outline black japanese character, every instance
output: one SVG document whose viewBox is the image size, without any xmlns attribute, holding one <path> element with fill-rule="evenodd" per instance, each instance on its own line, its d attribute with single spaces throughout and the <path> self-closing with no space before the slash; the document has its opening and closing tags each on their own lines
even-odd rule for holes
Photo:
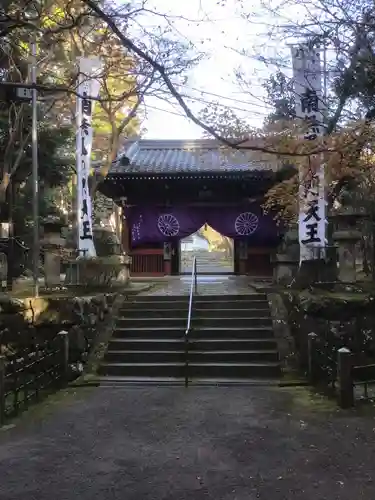
<svg viewBox="0 0 375 500">
<path fill-rule="evenodd" d="M 305 115 L 304 118 L 305 122 L 310 126 L 313 126 L 318 125 L 319 122 L 318 121 L 315 114 L 313 115 Z"/>
<path fill-rule="evenodd" d="M 314 243 L 318 243 L 322 240 L 317 236 L 318 224 L 316 221 L 315 223 L 307 224 L 306 226 L 307 238 L 301 241 L 302 244 Z"/>
<path fill-rule="evenodd" d="M 318 188 L 319 190 L 319 177 L 315 175 L 314 175 L 304 183 L 304 193 L 305 199 L 309 194 L 316 197 L 319 195 Z"/>
<path fill-rule="evenodd" d="M 82 202 L 81 217 L 82 220 L 85 216 L 88 216 L 88 210 L 87 201 L 85 198 Z"/>
<path fill-rule="evenodd" d="M 303 47 L 299 47 L 301 48 L 297 48 L 296 53 L 296 58 L 304 58 L 305 50 Z"/>
<path fill-rule="evenodd" d="M 310 195 L 316 197 L 319 195 L 318 191 L 313 190 L 313 186 L 310 184 L 306 185 L 305 186 L 304 191 L 304 195 L 306 199 L 308 195 Z"/>
<path fill-rule="evenodd" d="M 317 221 L 319 222 L 321 219 L 321 218 L 318 213 L 319 207 L 318 202 L 314 200 L 314 201 L 311 202 L 310 201 L 308 210 L 306 212 L 306 217 L 304 218 L 304 222 L 306 222 L 313 218 Z"/>
<path fill-rule="evenodd" d="M 316 115 L 305 115 L 304 120 L 309 128 L 310 132 L 318 134 L 320 134 L 320 130 L 319 126 L 320 124 L 318 120 L 317 119 Z"/>
<path fill-rule="evenodd" d="M 85 118 L 83 118 L 81 124 L 80 129 L 81 127 L 81 129 L 85 135 L 88 135 L 90 127 L 90 125 L 89 121 Z"/>
<path fill-rule="evenodd" d="M 308 89 L 307 88 L 305 94 L 303 94 L 301 98 L 301 102 L 302 112 L 305 113 L 319 112 L 319 102 L 318 97 L 315 91 Z"/>
<path fill-rule="evenodd" d="M 88 154 L 88 152 L 86 148 L 85 142 L 85 138 L 86 137 L 82 136 L 82 154 L 83 156 L 87 156 Z"/>
<path fill-rule="evenodd" d="M 92 110 L 92 106 L 91 99 L 90 101 L 87 97 L 87 92 L 83 92 L 82 97 L 83 95 L 82 102 L 82 112 L 83 114 L 91 116 Z"/>
<path fill-rule="evenodd" d="M 313 176 L 312 174 L 311 183 L 311 188 L 319 189 L 319 176 L 314 174 Z"/>
<path fill-rule="evenodd" d="M 82 223 L 83 234 L 80 237 L 81 240 L 92 240 L 93 238 L 92 234 L 91 233 L 90 222 L 87 220 Z"/>
<path fill-rule="evenodd" d="M 84 172 L 86 171 L 86 159 L 82 159 L 81 164 L 81 171 Z M 87 186 L 86 185 L 86 180 L 83 176 L 82 181 L 82 189 L 85 190 Z"/>
<path fill-rule="evenodd" d="M 317 138 L 317 134 L 315 133 L 310 133 L 306 135 L 303 137 L 307 140 L 315 140 Z"/>
</svg>

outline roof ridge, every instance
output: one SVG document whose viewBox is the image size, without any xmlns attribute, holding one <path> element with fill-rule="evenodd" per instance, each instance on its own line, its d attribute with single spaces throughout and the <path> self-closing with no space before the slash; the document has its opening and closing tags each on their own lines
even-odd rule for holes
<svg viewBox="0 0 375 500">
<path fill-rule="evenodd" d="M 137 173 L 152 174 L 161 174 L 184 173 L 192 174 L 213 173 L 217 174 L 253 171 L 272 170 L 271 166 L 264 161 L 250 158 L 248 152 L 234 150 L 228 154 L 220 154 L 221 143 L 215 139 L 173 140 L 143 139 L 135 138 L 127 142 L 110 169 L 110 173 L 117 174 Z M 119 161 L 123 158 L 127 161 Z"/>
</svg>

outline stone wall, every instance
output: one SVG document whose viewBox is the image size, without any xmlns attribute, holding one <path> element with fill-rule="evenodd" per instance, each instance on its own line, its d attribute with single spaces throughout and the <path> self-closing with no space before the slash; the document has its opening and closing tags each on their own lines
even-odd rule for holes
<svg viewBox="0 0 375 500">
<path fill-rule="evenodd" d="M 53 339 L 60 331 L 64 330 L 68 332 L 69 342 L 69 359 L 73 378 L 82 372 L 97 338 L 106 327 L 110 320 L 116 313 L 117 304 L 122 297 L 116 293 L 78 297 L 60 297 L 15 299 L 7 297 L 0 298 L 0 353 L 7 355 L 23 349 L 32 349 L 39 343 Z"/>
<path fill-rule="evenodd" d="M 288 322 L 298 356 L 298 362 L 302 370 L 306 371 L 308 364 L 308 335 L 312 333 L 316 334 L 325 350 L 330 349 L 335 352 L 341 347 L 348 347 L 352 353 L 362 358 L 375 359 L 375 324 L 374 295 L 364 293 L 335 293 L 310 290 L 284 292 L 282 296 L 288 315 Z"/>
<path fill-rule="evenodd" d="M 280 361 L 284 373 L 289 370 L 294 369 L 293 362 L 293 356 L 295 352 L 295 348 L 293 336 L 292 336 L 288 322 L 288 311 L 281 295 L 277 293 L 269 293 L 267 297 L 270 309 L 273 326 L 274 335 L 277 342 Z"/>
</svg>

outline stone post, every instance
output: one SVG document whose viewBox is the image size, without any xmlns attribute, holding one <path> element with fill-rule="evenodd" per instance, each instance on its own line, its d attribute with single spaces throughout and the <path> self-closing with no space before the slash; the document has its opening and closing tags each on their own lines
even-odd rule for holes
<svg viewBox="0 0 375 500">
<path fill-rule="evenodd" d="M 54 221 L 51 217 L 51 219 L 46 219 L 43 225 L 44 227 L 44 237 L 43 241 L 44 257 L 44 263 L 45 285 L 49 288 L 57 287 L 61 285 L 61 280 L 60 276 L 61 272 L 61 249 L 64 245 L 65 241 L 61 236 L 61 229 L 65 224 L 58 220 Z"/>
<path fill-rule="evenodd" d="M 66 386 L 69 381 L 69 337 L 67 331 L 64 330 L 58 333 L 58 337 L 60 348 L 61 378 L 60 382 L 62 387 Z"/>
<path fill-rule="evenodd" d="M 350 349 L 343 347 L 337 351 L 337 375 L 339 387 L 338 397 L 338 401 L 341 408 L 345 409 L 354 406 L 354 389 L 352 377 L 352 359 Z"/>
<path fill-rule="evenodd" d="M 308 377 L 311 384 L 316 383 L 319 377 L 319 368 L 316 362 L 316 355 L 317 343 L 318 337 L 316 333 L 312 332 L 308 334 Z"/>
<path fill-rule="evenodd" d="M 6 291 L 7 287 L 8 266 L 8 259 L 6 254 L 2 252 L 0 252 L 0 273 L 1 287 L 1 291 Z"/>
<path fill-rule="evenodd" d="M 337 231 L 333 234 L 333 238 L 338 247 L 338 262 L 339 280 L 345 282 L 353 283 L 357 280 L 356 263 L 356 244 L 361 238 L 361 233 L 354 228 L 349 228 L 345 230 L 342 229 Z"/>
<path fill-rule="evenodd" d="M 298 228 L 290 228 L 286 233 L 282 242 L 277 249 L 277 250 L 272 259 L 273 269 L 273 276 L 274 282 L 282 284 L 290 284 L 296 275 L 299 267 L 299 253 Z"/>
</svg>

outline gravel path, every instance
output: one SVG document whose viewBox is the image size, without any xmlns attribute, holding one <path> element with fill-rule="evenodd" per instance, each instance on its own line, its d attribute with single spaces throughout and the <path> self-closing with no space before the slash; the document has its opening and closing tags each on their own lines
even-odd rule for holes
<svg viewBox="0 0 375 500">
<path fill-rule="evenodd" d="M 55 405 L 42 415 L 22 420 L 14 429 L 0 432 L 0 500 L 7 500 L 186 500 L 250 500 L 254 499 L 275 500 L 358 500 L 375 498 L 375 424 L 374 417 L 336 411 L 335 407 L 321 399 L 311 398 L 306 389 L 284 389 L 268 387 L 240 387 L 236 388 L 192 387 L 188 388 L 100 388 L 85 390 Z"/>
</svg>

